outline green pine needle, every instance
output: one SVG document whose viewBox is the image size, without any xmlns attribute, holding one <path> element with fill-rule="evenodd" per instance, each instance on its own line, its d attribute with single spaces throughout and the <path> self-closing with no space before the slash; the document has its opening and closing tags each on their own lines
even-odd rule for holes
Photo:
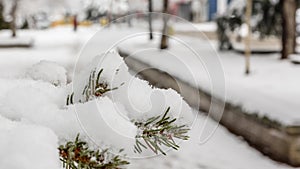
<svg viewBox="0 0 300 169">
<path fill-rule="evenodd" d="M 86 102 L 96 97 L 100 97 L 104 94 L 111 91 L 116 90 L 119 88 L 117 87 L 109 88 L 107 83 L 105 82 L 101 82 L 101 75 L 103 71 L 103 69 L 99 69 L 101 70 L 97 73 L 97 77 L 96 74 L 96 70 L 94 70 L 90 73 L 87 84 L 85 86 L 83 90 L 81 95 L 85 96 L 84 97 L 83 102 Z M 66 105 L 74 104 L 73 103 L 73 98 L 74 92 L 70 95 L 69 94 L 67 98 Z M 124 85 L 124 82 L 120 84 L 120 86 Z M 78 101 L 81 102 L 82 102 L 82 100 Z"/>
<path fill-rule="evenodd" d="M 171 118 L 168 114 L 170 110 L 169 106 L 163 115 L 149 118 L 146 122 L 135 122 L 135 125 L 140 129 L 142 134 L 137 135 L 136 138 L 136 143 L 134 147 L 134 152 L 141 153 L 143 150 L 148 148 L 156 154 L 159 152 L 165 155 L 167 154 L 162 150 L 161 146 L 163 145 L 174 149 L 177 150 L 179 149 L 179 145 L 174 141 L 174 138 L 184 140 L 189 140 L 189 136 L 185 135 L 188 133 L 189 129 L 186 125 L 183 125 L 179 126 L 175 124 L 176 118 L 171 119 Z"/>
</svg>

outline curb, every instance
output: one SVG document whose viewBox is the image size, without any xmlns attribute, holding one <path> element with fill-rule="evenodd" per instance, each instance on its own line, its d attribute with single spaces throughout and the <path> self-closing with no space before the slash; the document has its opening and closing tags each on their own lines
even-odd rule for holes
<svg viewBox="0 0 300 169">
<path fill-rule="evenodd" d="M 266 117 L 260 117 L 253 113 L 247 112 L 239 106 L 235 106 L 226 102 L 223 115 L 220 122 L 226 128 L 233 133 L 244 138 L 250 145 L 254 147 L 262 153 L 277 161 L 283 162 L 292 166 L 300 167 L 300 126 L 282 126 L 281 124 Z M 167 73 L 161 70 L 156 69 L 141 61 L 128 56 L 125 52 L 119 51 L 120 56 L 123 57 L 125 62 L 132 71 L 139 72 L 138 75 L 149 82 L 150 84 L 159 88 L 171 88 L 179 92 L 187 103 L 192 107 L 198 107 L 200 105 L 200 111 L 209 112 L 211 103 L 215 106 L 221 106 L 220 101 L 204 91 L 200 89 L 193 87 L 177 78 L 175 79 Z M 215 119 L 212 111 L 211 118 Z M 200 104 L 198 102 L 200 99 Z"/>
</svg>

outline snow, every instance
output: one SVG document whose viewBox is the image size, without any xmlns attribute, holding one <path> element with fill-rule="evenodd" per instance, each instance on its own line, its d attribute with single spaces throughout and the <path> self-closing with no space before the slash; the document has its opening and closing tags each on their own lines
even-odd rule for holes
<svg viewBox="0 0 300 169">
<path fill-rule="evenodd" d="M 199 139 L 200 135 L 199 132 L 205 123 L 206 117 L 204 116 L 198 116 L 195 122 L 190 134 L 191 138 L 189 141 L 185 141 L 180 144 L 180 149 L 177 151 L 171 150 L 167 152 L 167 156 L 157 156 L 150 158 L 142 159 L 138 159 L 131 163 L 130 168 L 135 169 L 142 168 L 146 169 L 161 168 L 170 168 L 174 169 L 191 168 L 201 168 L 214 169 L 221 168 L 228 169 L 266 169 L 270 168 L 275 169 L 286 169 L 293 168 L 273 161 L 264 156 L 252 148 L 240 138 L 236 137 L 232 137 L 231 133 L 225 128 L 221 126 L 217 129 L 212 138 L 203 144 L 199 144 Z M 216 125 L 216 122 L 208 118 L 208 125 Z"/>
<path fill-rule="evenodd" d="M 40 81 L 29 80 L 25 79 L 1 79 L 1 85 L 6 86 L 13 85 L 2 91 L 0 97 L 1 102 L 0 109 L 1 115 L 7 118 L 17 121 L 22 121 L 39 125 L 45 126 L 52 129 L 60 138 L 74 138 L 79 127 L 77 124 L 77 119 L 75 113 L 71 111 L 64 109 L 66 94 L 67 96 L 65 89 L 62 87 L 56 87 L 51 84 Z"/>
<path fill-rule="evenodd" d="M 296 64 L 299 64 L 300 62 L 300 56 L 297 54 L 293 54 L 289 56 L 291 61 L 292 62 Z"/>
<path fill-rule="evenodd" d="M 153 89 L 146 81 L 138 79 L 130 74 L 128 71 L 128 68 L 121 57 L 115 52 L 109 52 L 109 53 L 100 55 L 94 58 L 87 70 L 82 72 L 84 73 L 75 74 L 73 83 L 74 95 L 75 100 L 79 101 L 84 99 L 81 94 L 85 86 L 88 82 L 89 74 L 94 70 L 98 70 L 103 69 L 100 80 L 102 82 L 106 82 L 110 88 L 118 87 L 118 89 L 108 94 L 108 95 L 114 102 L 121 103 L 125 106 L 126 110 L 130 112 L 129 116 L 132 120 L 149 118 L 155 116 L 162 114 L 169 106 L 173 109 L 172 113 L 174 113 L 174 117 L 178 117 L 181 112 L 185 112 L 187 114 L 191 114 L 189 106 L 183 101 L 181 96 L 177 93 L 171 89 L 166 90 L 164 89 Z M 75 94 L 80 94 L 79 97 Z"/>
<path fill-rule="evenodd" d="M 300 72 L 300 68 L 293 65 L 288 61 L 283 61 L 279 60 L 279 54 L 272 54 L 264 56 L 256 54 L 251 55 L 251 76 L 244 76 L 244 60 L 243 55 L 237 53 L 227 52 L 218 52 L 214 50 L 215 44 L 208 41 L 180 36 L 170 39 L 170 50 L 166 51 L 161 51 L 157 49 L 159 37 L 153 38 L 157 41 L 151 42 L 147 42 L 146 34 L 129 39 L 118 46 L 121 50 L 128 53 L 133 57 L 146 63 L 153 67 L 164 71 L 196 87 L 198 87 L 222 99 L 226 97 L 227 101 L 233 104 L 242 106 L 245 110 L 253 113 L 257 113 L 261 116 L 265 115 L 280 122 L 285 125 L 298 125 L 300 120 L 299 108 L 300 90 L 298 87 L 300 83 L 298 76 Z M 226 90 L 226 95 L 222 89 L 222 85 Z M 226 79 L 222 83 L 222 76 Z"/>
<path fill-rule="evenodd" d="M 47 169 L 59 169 L 60 167 L 58 152 L 57 148 L 58 146 L 58 140 L 54 132 L 47 128 L 40 126 L 18 122 L 14 122 L 10 120 L 5 118 L 0 115 L 0 158 L 0 168 L 19 169 L 38 169 L 42 168 Z"/>
<path fill-rule="evenodd" d="M 192 124 L 193 120 L 191 109 L 183 100 L 181 96 L 171 89 L 157 89 L 153 88 L 145 81 L 132 76 L 128 71 L 128 67 L 118 53 L 114 52 L 110 52 L 96 56 L 85 70 L 74 75 L 74 81 L 68 86 L 72 88 L 68 90 L 74 92 L 74 101 L 79 120 L 85 129 L 86 125 L 89 130 L 84 130 L 93 137 L 100 135 L 97 140 L 102 140 L 106 146 L 109 143 L 119 148 L 125 148 L 125 150 L 131 150 L 125 153 L 131 156 L 138 156 L 131 151 L 135 143 L 135 135 L 138 131 L 132 122 L 139 121 L 144 121 L 155 116 L 161 115 L 166 111 L 167 107 L 171 107 L 170 115 L 179 119 L 177 124 Z M 103 69 L 100 79 L 100 82 L 108 84 L 109 88 L 119 87 L 118 89 L 104 94 L 104 98 L 97 99 L 97 107 L 93 106 L 92 100 L 86 103 L 83 103 L 85 95 L 82 95 L 82 91 L 89 82 L 90 73 L 94 70 L 99 71 Z M 106 132 L 99 133 L 97 129 L 102 129 Z M 100 112 L 102 118 L 98 117 Z"/>
<path fill-rule="evenodd" d="M 74 33 L 72 27 L 60 27 L 52 29 L 35 31 L 37 30 L 24 30 L 16 32 L 19 38 L 30 38 L 34 39 L 34 44 L 33 48 L 11 48 L 13 49 L 5 48 L 1 49 L 0 54 L 1 63 L 0 64 L 0 77 L 9 78 L 13 78 L 23 76 L 30 67 L 35 64 L 43 60 L 52 61 L 57 63 L 63 66 L 68 72 L 68 80 L 70 80 L 72 71 L 77 59 L 77 55 L 80 50 L 81 46 L 99 29 L 94 27 L 83 29 L 78 29 L 78 33 Z M 2 30 L 0 33 L 0 37 L 8 38 L 10 35 L 10 31 L 6 30 Z"/>
<path fill-rule="evenodd" d="M 260 154 L 255 150 L 249 147 L 245 142 L 234 136 L 222 127 L 218 128 L 211 139 L 203 145 L 199 145 L 199 139 L 206 117 L 192 113 L 190 108 L 178 93 L 170 89 L 157 89 L 152 87 L 146 81 L 138 79 L 128 72 L 128 67 L 117 53 L 109 52 L 102 54 L 124 35 L 129 35 L 136 33 L 135 29 L 122 29 L 114 27 L 102 30 L 104 34 L 98 39 L 93 37 L 81 52 L 81 57 L 75 57 L 80 48 L 93 34 L 98 29 L 92 28 L 81 29 L 75 34 L 69 26 L 41 31 L 20 31 L 18 35 L 34 37 L 36 43 L 33 49 L 4 49 L 0 51 L 0 164 L 0 168 L 24 169 L 31 168 L 47 168 L 56 169 L 60 168 L 59 159 L 57 149 L 59 143 L 63 143 L 68 140 L 73 140 L 78 133 L 91 144 L 114 149 L 124 148 L 131 163 L 127 168 L 206 168 L 210 169 L 219 168 L 245 169 L 256 168 L 260 169 L 271 168 L 287 169 L 291 167 L 276 163 Z M 141 155 L 133 153 L 134 136 L 137 130 L 132 121 L 143 120 L 163 113 L 169 105 L 171 109 L 171 116 L 179 118 L 178 124 L 186 123 L 193 126 L 191 133 L 192 140 L 180 143 L 181 149 L 177 151 L 168 151 L 168 156 L 158 156 L 150 158 L 141 158 L 154 154 L 148 151 Z M 118 87 L 117 90 L 105 93 L 102 97 L 85 102 L 79 103 L 80 95 L 91 71 L 100 69 L 104 70 L 101 80 L 108 83 L 108 87 Z M 35 66 L 48 67 L 48 71 L 37 68 L 39 76 L 47 71 L 47 78 L 42 80 L 30 77 L 28 73 Z M 56 86 L 51 83 L 51 79 L 60 79 L 65 72 L 60 65 L 66 69 L 70 83 Z M 74 105 L 65 106 L 67 95 L 74 91 Z M 164 55 L 167 61 L 157 52 L 151 58 L 160 57 L 160 62 L 170 63 L 169 55 Z M 279 63 L 273 61 L 274 67 L 282 69 Z M 237 65 L 236 58 L 243 59 L 234 55 L 232 61 Z M 243 77 L 235 68 L 234 75 Z M 193 62 L 193 58 L 189 58 L 189 53 L 185 53 L 186 58 Z M 143 41 L 141 47 L 147 47 L 147 41 Z M 209 125 L 216 126 L 215 122 L 209 120 Z M 153 49 L 157 47 L 157 43 L 151 43 Z M 0 32 L 0 36 L 9 34 L 5 32 Z M 97 47 L 97 52 L 89 49 Z M 181 59 L 179 63 L 184 63 L 185 59 Z M 164 67 L 171 71 L 173 67 Z M 135 41 L 134 46 L 141 41 Z M 208 78 L 205 76 L 200 80 Z M 132 49 L 129 45 L 128 50 Z"/>
<path fill-rule="evenodd" d="M 128 155 L 133 155 L 133 149 L 135 142 L 135 137 L 137 132 L 137 128 L 129 119 L 121 114 L 127 113 L 125 109 L 118 109 L 114 103 L 108 97 L 104 97 L 94 101 L 90 101 L 86 103 L 76 104 L 73 110 L 76 112 L 77 118 L 81 128 L 83 130 L 82 135 L 87 135 L 93 142 L 95 144 L 102 148 L 105 146 L 112 147 L 116 154 L 120 149 L 124 149 L 124 153 Z M 120 112 L 121 110 L 126 112 Z"/>
<path fill-rule="evenodd" d="M 201 23 L 189 23 L 191 24 L 183 23 L 178 23 L 180 24 L 176 23 L 174 25 L 174 29 L 177 31 L 192 31 L 209 32 L 216 32 L 217 30 L 217 26 L 215 22 L 205 22 Z"/>
<path fill-rule="evenodd" d="M 14 38 L 7 37 L 5 38 L 1 38 L 0 43 L 0 47 L 9 47 L 20 46 L 24 46 L 28 47 L 32 46 L 34 41 L 33 40 L 33 39 L 29 37 L 25 37 L 19 38 L 20 37 Z"/>
<path fill-rule="evenodd" d="M 171 106 L 171 116 L 179 118 L 180 124 L 185 122 L 182 116 L 183 113 L 190 115 L 191 111 L 190 107 L 183 101 L 179 94 L 171 90 L 154 89 L 145 81 L 136 78 L 128 73 L 128 68 L 121 57 L 115 52 L 111 52 L 97 56 L 86 65 L 81 67 L 79 62 L 80 71 L 74 73 L 74 81 L 66 86 L 65 70 L 59 64 L 66 65 L 76 61 L 77 58 L 71 59 L 66 64 L 62 64 L 62 58 L 56 59 L 49 55 L 48 58 L 40 57 L 33 59 L 28 55 L 33 51 L 23 51 L 18 49 L 14 52 L 23 54 L 28 60 L 28 65 L 22 66 L 23 63 L 12 58 L 6 59 L 19 66 L 14 74 L 7 77 L 1 77 L 0 111 L 2 116 L 16 122 L 43 126 L 53 131 L 60 141 L 73 139 L 79 132 L 83 138 L 88 138 L 90 144 L 95 144 L 101 147 L 110 147 L 114 150 L 125 149 L 125 153 L 130 156 L 139 157 L 140 155 L 134 153 L 133 151 L 137 129 L 133 122 L 147 119 L 147 118 L 163 114 L 168 106 Z M 99 98 L 94 98 L 84 103 L 75 101 L 75 105 L 65 106 L 67 95 L 74 90 L 75 96 L 75 100 L 80 98 L 83 88 L 86 84 L 90 74 L 94 69 L 98 70 L 104 68 L 102 80 L 108 83 L 109 87 L 119 87 L 119 89 L 111 92 Z M 52 48 L 51 44 L 46 47 L 44 43 L 40 42 L 35 50 L 42 50 L 46 51 Z M 138 93 L 134 89 L 127 93 L 127 88 L 135 89 L 137 85 L 140 88 Z M 144 110 L 144 103 L 151 106 Z M 12 69 L 7 67 L 5 71 L 9 73 Z M 57 57 L 63 56 L 63 52 L 59 52 Z M 149 150 L 144 155 L 153 154 Z M 20 69 L 26 70 L 24 74 Z M 52 44 L 57 46 L 56 49 L 60 44 Z M 64 45 L 66 42 L 59 42 Z M 144 93 L 148 93 L 146 98 Z M 190 116 L 185 116 L 191 119 Z"/>
<path fill-rule="evenodd" d="M 168 24 L 169 28 L 170 26 L 176 33 L 176 31 L 181 32 L 216 32 L 217 30 L 217 24 L 214 22 L 206 22 L 196 23 L 192 23 L 184 19 L 177 16 L 172 15 L 169 19 Z M 160 32 L 162 28 L 163 23 L 163 19 L 162 19 L 164 15 L 163 15 L 160 13 L 152 13 L 152 19 L 153 17 L 152 24 L 153 30 L 158 31 Z M 133 18 L 134 14 L 132 17 L 132 22 L 143 23 L 143 24 L 136 25 L 138 26 L 136 27 L 142 28 L 146 30 L 148 29 L 148 23 L 143 20 L 140 20 Z"/>
<path fill-rule="evenodd" d="M 54 62 L 42 60 L 38 63 L 34 65 L 30 68 L 27 71 L 27 75 L 33 79 L 36 80 L 40 80 L 51 83 L 52 84 L 57 86 L 60 85 L 66 85 L 67 81 L 66 71 L 65 68 Z"/>
</svg>

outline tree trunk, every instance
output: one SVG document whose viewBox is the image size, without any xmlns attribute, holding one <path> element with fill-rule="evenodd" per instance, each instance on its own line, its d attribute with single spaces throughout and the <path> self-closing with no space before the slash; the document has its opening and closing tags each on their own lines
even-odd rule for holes
<svg viewBox="0 0 300 169">
<path fill-rule="evenodd" d="M 281 59 L 286 59 L 290 56 L 289 55 L 295 52 L 295 50 L 296 42 L 295 44 L 296 28 L 295 16 L 296 14 L 296 0 L 281 0 L 282 6 L 282 46 Z"/>
<path fill-rule="evenodd" d="M 152 40 L 153 38 L 152 22 L 152 18 L 153 6 L 152 8 L 153 4 L 152 6 L 152 0 L 148 0 L 148 7 L 149 13 L 148 17 L 149 27 L 149 39 Z"/>
<path fill-rule="evenodd" d="M 12 33 L 12 37 L 16 37 L 16 17 L 17 7 L 18 3 L 17 0 L 15 0 L 11 3 L 13 3 L 12 8 L 10 14 L 12 18 L 11 22 L 10 23 L 10 28 Z"/>
<path fill-rule="evenodd" d="M 168 5 L 169 1 L 168 0 L 164 0 L 163 5 L 163 14 L 164 12 L 163 19 L 163 27 L 161 40 L 160 49 L 167 49 L 168 47 L 168 34 L 167 36 L 168 30 L 167 32 L 168 24 L 167 26 L 168 18 L 167 14 L 168 12 Z"/>
<path fill-rule="evenodd" d="M 77 15 L 75 14 L 73 17 L 73 29 L 76 33 L 78 26 Z"/>
<path fill-rule="evenodd" d="M 251 21 L 252 9 L 252 0 L 247 0 L 246 13 L 246 24 L 248 28 L 248 33 L 246 38 L 245 39 L 245 60 L 246 58 L 245 63 L 245 73 L 246 75 L 250 74 L 250 64 L 251 48 L 251 36 L 252 30 L 250 22 Z"/>
</svg>

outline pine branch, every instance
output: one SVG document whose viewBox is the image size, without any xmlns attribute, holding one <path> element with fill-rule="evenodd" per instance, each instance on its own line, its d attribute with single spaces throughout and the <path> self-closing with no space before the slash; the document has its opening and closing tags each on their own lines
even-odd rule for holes
<svg viewBox="0 0 300 169">
<path fill-rule="evenodd" d="M 84 96 L 84 101 L 86 102 L 96 97 L 100 97 L 104 94 L 111 91 L 116 90 L 119 88 L 117 87 L 109 88 L 107 83 L 104 81 L 101 82 L 101 75 L 103 71 L 103 69 L 99 69 L 101 70 L 97 73 L 97 77 L 96 74 L 96 70 L 94 70 L 90 73 L 87 85 L 86 84 L 81 94 L 82 95 Z M 73 103 L 74 92 L 70 95 L 69 94 L 67 98 L 66 105 L 74 104 Z M 121 83 L 120 86 L 124 85 L 124 83 Z M 82 100 L 79 100 L 80 103 Z"/>
<path fill-rule="evenodd" d="M 174 141 L 174 137 L 175 138 L 183 140 L 188 140 L 189 136 L 186 135 L 189 130 L 189 128 L 185 125 L 178 126 L 174 123 L 176 120 L 176 118 L 171 119 L 171 118 L 168 114 L 170 110 L 169 106 L 163 115 L 162 115 L 150 118 L 145 122 L 135 122 L 135 124 L 139 129 L 141 134 L 136 135 L 136 143 L 134 147 L 134 151 L 140 153 L 141 153 L 143 149 L 147 149 L 148 148 L 156 154 L 159 152 L 165 155 L 167 154 L 161 149 L 162 144 L 163 145 L 177 150 L 179 149 L 179 145 Z"/>
<path fill-rule="evenodd" d="M 80 140 L 79 138 L 79 134 L 78 134 L 75 140 L 76 141 L 68 142 L 64 145 L 62 145 L 58 148 L 59 150 L 60 160 L 63 164 L 63 168 L 68 169 L 82 169 L 80 168 L 89 169 L 119 169 L 124 166 L 129 164 L 130 163 L 126 161 L 121 159 L 118 155 L 114 156 L 107 151 L 109 150 L 106 149 L 102 151 L 96 150 L 98 151 L 90 150 L 86 142 Z M 121 149 L 120 152 L 122 151 Z"/>
</svg>

